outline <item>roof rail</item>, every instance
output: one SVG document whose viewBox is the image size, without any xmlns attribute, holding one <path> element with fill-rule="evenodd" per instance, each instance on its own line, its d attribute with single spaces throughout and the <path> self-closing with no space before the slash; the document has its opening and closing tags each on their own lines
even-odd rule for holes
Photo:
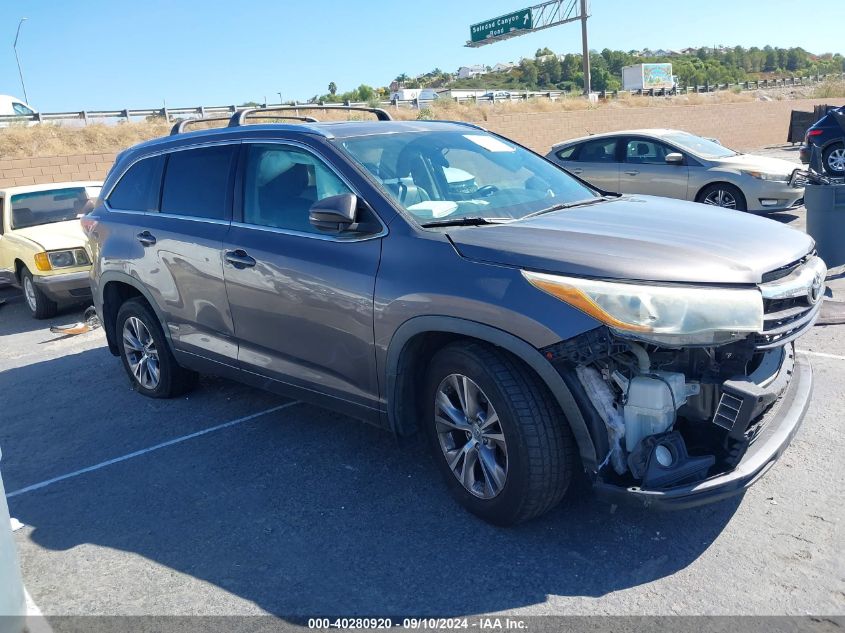
<svg viewBox="0 0 845 633">
<path fill-rule="evenodd" d="M 187 119 L 180 121 L 173 126 L 169 135 L 177 135 L 183 133 L 188 125 L 210 122 L 221 121 L 231 122 L 231 116 L 217 116 L 215 117 L 205 117 L 201 118 Z M 304 116 L 282 115 L 267 115 L 253 118 L 268 118 L 277 119 L 294 120 L 311 123 L 319 121 L 312 117 Z"/>
<path fill-rule="evenodd" d="M 185 119 L 178 122 L 171 128 L 170 135 L 177 135 L 183 133 L 188 125 L 208 122 L 229 120 L 231 118 L 227 116 L 220 116 L 216 117 L 209 117 L 189 119 Z"/>
<path fill-rule="evenodd" d="M 239 111 L 232 115 L 229 122 L 229 127 L 235 127 L 244 125 L 247 117 L 257 113 L 261 113 L 277 111 L 320 110 L 324 111 L 338 110 L 345 111 L 356 111 L 367 112 L 375 115 L 379 121 L 388 121 L 393 120 L 391 116 L 386 110 L 379 108 L 363 106 L 329 105 L 323 105 L 305 104 L 303 105 L 285 105 L 264 107 L 248 108 Z M 261 118 L 292 118 L 281 116 L 266 116 Z M 312 123 L 317 120 L 311 119 Z"/>
</svg>

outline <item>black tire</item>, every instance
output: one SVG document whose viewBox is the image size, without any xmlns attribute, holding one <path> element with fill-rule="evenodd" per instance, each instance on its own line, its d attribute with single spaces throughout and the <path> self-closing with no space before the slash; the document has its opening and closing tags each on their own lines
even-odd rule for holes
<svg viewBox="0 0 845 633">
<path fill-rule="evenodd" d="M 827 174 L 834 177 L 841 177 L 845 176 L 845 169 L 835 169 L 830 163 L 831 157 L 834 152 L 838 152 L 837 155 L 841 156 L 842 152 L 845 151 L 845 145 L 842 143 L 834 143 L 823 150 L 823 156 L 822 160 L 824 169 Z"/>
<path fill-rule="evenodd" d="M 710 196 L 718 193 L 720 190 L 729 194 L 735 201 L 736 206 L 729 208 L 734 208 L 739 211 L 747 211 L 747 204 L 745 196 L 739 188 L 729 183 L 714 183 L 702 188 L 695 200 L 700 203 L 706 203 L 705 200 Z"/>
<path fill-rule="evenodd" d="M 121 360 L 134 389 L 146 396 L 154 398 L 169 398 L 178 396 L 190 390 L 196 385 L 199 375 L 178 365 L 169 346 L 158 319 L 145 301 L 139 298 L 132 298 L 124 302 L 118 310 L 115 326 L 115 335 Z M 146 328 L 155 345 L 159 375 L 157 384 L 151 388 L 144 386 L 132 372 L 123 335 L 125 325 L 132 317 L 140 320 Z"/>
<path fill-rule="evenodd" d="M 24 292 L 25 301 L 35 319 L 45 319 L 50 318 L 56 315 L 58 308 L 58 304 L 45 295 L 34 281 L 31 272 L 24 266 L 20 272 L 21 287 Z"/>
<path fill-rule="evenodd" d="M 458 502 L 471 512 L 488 522 L 503 526 L 518 524 L 547 512 L 561 501 L 569 485 L 577 458 L 575 442 L 568 424 L 547 388 L 533 371 L 505 352 L 484 344 L 471 342 L 449 344 L 436 354 L 429 365 L 423 397 L 425 401 L 423 425 L 436 461 L 450 491 Z M 451 469 L 441 446 L 435 422 L 435 397 L 443 380 L 456 373 L 470 378 L 479 388 L 498 416 L 507 447 L 507 472 L 504 484 L 496 495 L 488 499 L 480 498 L 468 491 Z"/>
</svg>

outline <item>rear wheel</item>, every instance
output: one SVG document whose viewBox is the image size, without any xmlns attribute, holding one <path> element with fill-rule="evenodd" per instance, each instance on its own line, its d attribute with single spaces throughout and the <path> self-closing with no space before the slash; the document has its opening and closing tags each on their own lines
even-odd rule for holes
<svg viewBox="0 0 845 633">
<path fill-rule="evenodd" d="M 452 494 L 465 508 L 489 522 L 500 525 L 512 525 L 541 515 L 556 505 L 564 496 L 571 478 L 576 458 L 574 441 L 567 423 L 546 387 L 533 372 L 505 353 L 480 343 L 454 343 L 439 351 L 430 363 L 425 386 L 426 410 L 424 424 L 436 461 Z"/>
<path fill-rule="evenodd" d="M 144 395 L 155 398 L 168 398 L 181 395 L 195 386 L 197 379 L 197 374 L 178 365 L 170 349 L 158 319 L 146 303 L 142 299 L 132 298 L 123 303 L 118 311 L 116 323 L 117 344 L 124 367 L 135 389 Z"/>
<path fill-rule="evenodd" d="M 830 175 L 836 177 L 840 177 L 845 176 L 845 146 L 841 143 L 837 143 L 826 148 L 823 153 L 823 163 L 825 171 Z"/>
<path fill-rule="evenodd" d="M 697 198 L 697 202 L 725 208 L 735 209 L 741 211 L 747 211 L 746 199 L 739 188 L 728 183 L 714 183 L 702 189 Z"/>
<path fill-rule="evenodd" d="M 38 287 L 35 283 L 32 275 L 28 268 L 24 267 L 20 271 L 21 285 L 27 305 L 32 313 L 34 318 L 39 319 L 43 319 L 50 318 L 56 315 L 58 307 L 57 303 L 48 298 Z"/>
</svg>

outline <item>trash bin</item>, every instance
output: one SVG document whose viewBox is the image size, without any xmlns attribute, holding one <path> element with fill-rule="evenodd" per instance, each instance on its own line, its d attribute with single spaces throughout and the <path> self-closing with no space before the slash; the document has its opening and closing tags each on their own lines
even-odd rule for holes
<svg viewBox="0 0 845 633">
<path fill-rule="evenodd" d="M 808 184 L 806 184 L 804 200 L 807 213 L 807 233 L 814 238 L 819 256 L 823 259 L 829 268 L 845 264 L 845 184 Z"/>
<path fill-rule="evenodd" d="M 10 517 L 1 475 L 0 478 L 0 633 L 21 633 L 24 627 L 26 611 L 24 591 L 11 528 Z"/>
</svg>

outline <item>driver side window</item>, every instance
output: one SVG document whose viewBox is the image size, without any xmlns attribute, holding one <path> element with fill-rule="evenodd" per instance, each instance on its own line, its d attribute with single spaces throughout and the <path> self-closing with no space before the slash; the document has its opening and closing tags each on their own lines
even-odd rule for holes
<svg viewBox="0 0 845 633">
<path fill-rule="evenodd" d="M 309 221 L 309 210 L 314 203 L 325 198 L 345 193 L 353 193 L 325 163 L 306 151 L 278 144 L 249 144 L 244 178 L 243 221 L 250 224 L 310 233 L 320 233 Z"/>
<path fill-rule="evenodd" d="M 628 139 L 625 155 L 626 163 L 645 164 L 666 164 L 665 159 L 666 155 L 673 152 L 674 150 L 659 142 L 647 139 L 638 138 Z"/>
</svg>

